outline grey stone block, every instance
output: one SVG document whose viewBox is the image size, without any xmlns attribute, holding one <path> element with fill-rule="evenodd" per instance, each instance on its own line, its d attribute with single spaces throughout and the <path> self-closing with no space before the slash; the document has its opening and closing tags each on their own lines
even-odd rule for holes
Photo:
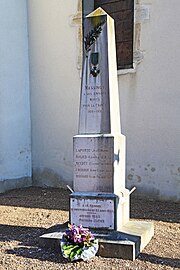
<svg viewBox="0 0 180 270">
<path fill-rule="evenodd" d="M 153 223 L 141 221 L 129 221 L 122 229 L 122 231 L 105 231 L 91 230 L 91 231 L 99 241 L 99 246 L 98 255 L 102 257 L 117 258 L 127 259 L 133 261 L 143 249 L 150 241 L 154 234 L 154 228 Z M 62 238 L 63 234 L 67 228 L 68 223 L 58 225 L 48 229 L 46 234 L 40 236 L 39 243 L 41 247 L 47 248 L 51 248 L 60 253 L 60 241 Z"/>
</svg>

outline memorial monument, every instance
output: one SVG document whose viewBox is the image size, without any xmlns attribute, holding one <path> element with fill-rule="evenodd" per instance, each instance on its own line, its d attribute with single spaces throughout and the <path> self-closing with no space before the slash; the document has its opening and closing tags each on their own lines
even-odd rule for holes
<svg viewBox="0 0 180 270">
<path fill-rule="evenodd" d="M 84 52 L 82 74 L 79 117 L 79 126 L 78 135 L 74 136 L 73 141 L 73 191 L 70 195 L 70 209 L 69 216 L 71 224 L 80 225 L 90 228 L 99 240 L 99 255 L 106 257 L 113 257 L 134 260 L 151 239 L 154 233 L 153 223 L 129 220 L 129 203 L 131 191 L 125 188 L 125 163 L 126 141 L 125 136 L 121 134 L 119 102 L 117 75 L 116 55 L 114 25 L 114 21 L 103 9 L 99 8 L 85 18 L 84 43 Z M 55 242 L 60 240 L 67 224 L 56 227 L 56 231 L 41 236 L 41 244 L 44 246 L 54 246 Z"/>
<path fill-rule="evenodd" d="M 80 224 L 92 228 L 120 229 L 123 225 L 129 221 L 129 192 L 125 187 L 125 136 L 121 134 L 118 87 L 114 25 L 114 20 L 100 8 L 85 18 L 84 47 L 82 78 L 80 102 L 79 125 L 78 135 L 74 137 L 74 178 L 73 180 L 75 193 L 71 194 L 70 205 L 70 215 L 71 223 Z"/>
</svg>

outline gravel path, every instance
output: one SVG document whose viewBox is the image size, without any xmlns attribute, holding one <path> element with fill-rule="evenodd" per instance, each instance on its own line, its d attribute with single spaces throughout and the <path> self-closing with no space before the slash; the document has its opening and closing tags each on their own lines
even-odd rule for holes
<svg viewBox="0 0 180 270">
<path fill-rule="evenodd" d="M 33 269 L 38 270 L 75 269 L 91 269 L 95 270 L 102 269 L 121 269 L 125 270 L 130 269 L 152 269 L 180 269 L 180 204 L 169 202 L 161 202 L 147 199 L 138 199 L 133 195 L 131 201 L 131 218 L 141 220 L 150 220 L 154 222 L 155 230 L 155 236 L 135 261 L 133 262 L 127 260 L 103 258 L 98 256 L 87 262 L 68 263 L 61 255 L 56 253 L 52 250 L 47 250 L 43 249 L 38 246 L 38 237 L 45 232 L 46 228 L 68 221 L 68 190 L 47 188 L 48 189 L 36 188 L 26 188 L 11 191 L 4 194 L 0 194 L 0 270 L 29 270 Z"/>
</svg>

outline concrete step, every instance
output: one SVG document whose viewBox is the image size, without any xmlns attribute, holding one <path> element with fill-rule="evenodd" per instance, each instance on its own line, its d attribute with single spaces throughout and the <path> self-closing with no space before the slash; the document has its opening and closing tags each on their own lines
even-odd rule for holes
<svg viewBox="0 0 180 270">
<path fill-rule="evenodd" d="M 123 226 L 121 231 L 108 231 L 90 230 L 99 241 L 99 249 L 97 255 L 103 257 L 128 259 L 133 261 L 149 242 L 154 234 L 154 227 L 153 223 L 149 222 L 141 221 L 130 221 L 125 225 Z M 57 225 L 48 229 L 46 233 L 39 237 L 39 244 L 41 247 L 50 248 L 59 252 L 60 252 L 60 242 L 62 238 L 63 234 L 68 228 L 68 222 L 63 224 Z"/>
</svg>

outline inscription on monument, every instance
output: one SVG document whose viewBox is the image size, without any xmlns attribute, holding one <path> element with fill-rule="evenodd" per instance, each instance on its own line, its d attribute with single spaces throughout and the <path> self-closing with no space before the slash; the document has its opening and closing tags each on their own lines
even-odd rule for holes
<svg viewBox="0 0 180 270">
<path fill-rule="evenodd" d="M 105 91 L 105 87 L 103 86 L 93 86 L 85 85 L 84 94 L 82 95 L 86 96 L 86 98 L 81 105 L 82 105 L 82 107 L 87 109 L 87 112 L 88 114 L 101 113 L 105 112 L 105 108 L 108 106 L 107 102 L 109 101 L 106 99 L 107 91 Z M 97 118 L 97 115 L 96 116 Z"/>
<path fill-rule="evenodd" d="M 79 119 L 79 134 L 83 134 L 110 133 L 110 109 L 109 86 L 108 65 L 108 50 L 107 46 L 102 46 L 102 44 L 106 44 L 107 38 L 107 15 L 103 16 L 93 17 L 90 19 L 85 19 L 86 27 L 84 42 L 84 48 L 83 67 L 82 74 L 81 95 L 81 99 Z"/>
<path fill-rule="evenodd" d="M 114 21 L 100 8 L 84 18 L 84 43 L 83 50 L 84 54 L 83 59 L 80 102 L 78 135 L 73 137 L 73 191 L 70 195 L 70 222 L 77 225 L 81 224 L 86 227 L 110 229 L 116 230 L 126 223 L 129 218 L 129 201 L 124 199 L 123 204 L 120 201 L 120 197 L 125 197 L 125 137 L 121 135 L 119 107 L 119 96 L 117 74 L 116 53 L 114 29 Z"/>
<path fill-rule="evenodd" d="M 114 229 L 114 201 L 110 199 L 103 200 L 99 199 L 91 199 L 85 198 L 81 199 L 77 198 L 71 198 L 70 202 L 71 206 L 71 222 L 73 221 L 74 224 L 81 224 L 85 227 L 97 228 L 101 228 Z"/>
<path fill-rule="evenodd" d="M 81 137 L 76 136 L 74 139 L 74 187 L 76 191 L 105 192 L 112 192 L 113 188 L 113 182 L 112 184 L 113 174 L 114 150 L 113 138 L 109 136 L 107 137 L 85 137 L 81 136 Z"/>
</svg>

